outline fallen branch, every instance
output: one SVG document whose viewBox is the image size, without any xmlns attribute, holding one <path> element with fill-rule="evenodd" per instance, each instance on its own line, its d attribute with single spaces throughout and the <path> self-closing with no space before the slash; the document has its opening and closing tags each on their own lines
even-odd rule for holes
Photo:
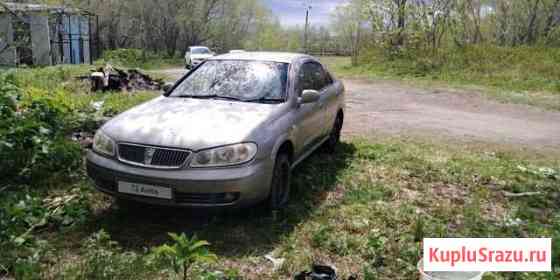
<svg viewBox="0 0 560 280">
<path fill-rule="evenodd" d="M 22 244 L 25 242 L 29 235 L 33 233 L 37 228 L 45 226 L 50 218 L 56 214 L 59 210 L 63 208 L 64 205 L 60 205 L 53 210 L 45 214 L 40 221 L 34 224 L 29 228 L 25 232 L 14 239 L 16 243 L 18 243 Z"/>
<path fill-rule="evenodd" d="M 529 192 L 517 193 L 513 193 L 505 191 L 502 191 L 503 195 L 507 197 L 521 197 L 530 196 L 541 195 L 541 192 Z"/>
</svg>

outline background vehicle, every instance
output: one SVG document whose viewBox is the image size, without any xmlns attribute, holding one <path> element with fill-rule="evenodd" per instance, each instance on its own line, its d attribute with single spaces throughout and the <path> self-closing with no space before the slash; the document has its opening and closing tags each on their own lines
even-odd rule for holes
<svg viewBox="0 0 560 280">
<path fill-rule="evenodd" d="M 245 53 L 220 55 L 209 59 L 181 79 L 162 96 L 123 113 L 104 125 L 96 134 L 92 151 L 88 153 L 87 169 L 98 189 L 115 196 L 150 203 L 174 206 L 244 206 L 266 201 L 270 208 L 275 209 L 285 206 L 289 199 L 291 170 L 320 146 L 325 146 L 327 151 L 333 151 L 339 141 L 344 115 L 344 88 L 341 82 L 334 79 L 318 61 L 307 55 L 279 53 Z"/>
<path fill-rule="evenodd" d="M 187 69 L 191 69 L 195 67 L 202 62 L 209 58 L 214 56 L 216 54 L 207 47 L 203 46 L 191 46 L 185 54 L 185 58 L 186 66 Z"/>
</svg>

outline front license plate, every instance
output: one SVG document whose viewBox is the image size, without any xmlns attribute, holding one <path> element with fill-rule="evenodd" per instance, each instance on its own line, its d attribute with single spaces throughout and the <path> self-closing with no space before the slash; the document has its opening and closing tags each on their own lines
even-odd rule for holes
<svg viewBox="0 0 560 280">
<path fill-rule="evenodd" d="M 149 185 L 137 183 L 124 182 L 120 181 L 118 184 L 118 191 L 122 193 L 132 194 L 137 195 L 152 197 L 164 199 L 172 199 L 172 192 L 171 188 Z"/>
</svg>

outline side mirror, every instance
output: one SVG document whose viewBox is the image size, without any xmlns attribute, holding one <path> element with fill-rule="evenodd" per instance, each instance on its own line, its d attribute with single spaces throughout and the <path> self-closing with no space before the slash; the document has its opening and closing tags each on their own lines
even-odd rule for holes
<svg viewBox="0 0 560 280">
<path fill-rule="evenodd" d="M 300 104 L 302 104 L 313 103 L 319 100 L 320 96 L 318 91 L 314 90 L 303 90 L 301 97 L 300 96 L 298 100 Z"/>
<path fill-rule="evenodd" d="M 166 97 L 167 96 L 170 94 L 174 84 L 170 83 L 166 83 L 162 86 L 163 93 Z"/>
</svg>

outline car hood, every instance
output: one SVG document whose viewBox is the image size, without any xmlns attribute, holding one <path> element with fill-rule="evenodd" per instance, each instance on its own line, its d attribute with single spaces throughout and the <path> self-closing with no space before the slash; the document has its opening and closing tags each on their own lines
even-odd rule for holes
<svg viewBox="0 0 560 280">
<path fill-rule="evenodd" d="M 213 57 L 213 55 L 211 54 L 192 54 L 190 55 L 191 59 L 196 60 L 200 60 L 207 59 L 211 57 Z"/>
<path fill-rule="evenodd" d="M 153 100 L 133 108 L 119 115 L 103 126 L 102 130 L 116 141 L 150 145 L 198 150 L 218 146 L 248 141 L 252 141 L 251 135 L 256 129 L 270 121 L 278 105 L 226 101 L 209 99 L 173 98 L 159 97 Z"/>
</svg>

